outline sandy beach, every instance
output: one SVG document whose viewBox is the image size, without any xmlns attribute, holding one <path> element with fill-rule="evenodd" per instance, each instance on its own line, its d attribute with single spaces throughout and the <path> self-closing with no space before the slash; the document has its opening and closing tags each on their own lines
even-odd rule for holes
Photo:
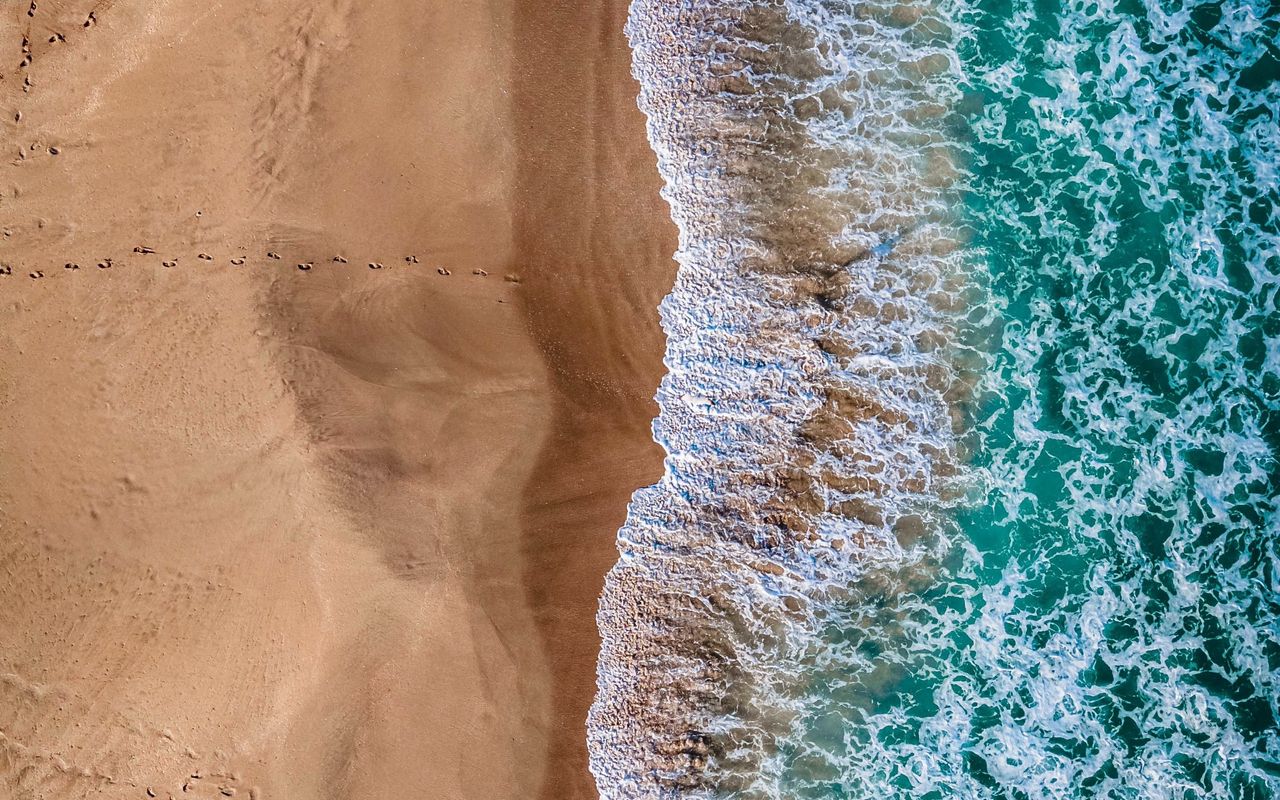
<svg viewBox="0 0 1280 800">
<path fill-rule="evenodd" d="M 597 599 L 631 491 L 658 478 L 662 454 L 648 434 L 664 344 L 655 309 L 673 279 L 675 238 L 629 72 L 624 1 L 532 0 L 249 2 L 47 0 L 0 10 L 1 227 L 0 399 L 0 796 L 19 798 L 594 798 L 585 752 L 585 720 L 595 689 Z"/>
</svg>

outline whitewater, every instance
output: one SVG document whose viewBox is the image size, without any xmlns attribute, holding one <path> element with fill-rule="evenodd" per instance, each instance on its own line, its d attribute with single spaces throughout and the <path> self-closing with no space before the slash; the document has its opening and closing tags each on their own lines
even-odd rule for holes
<svg viewBox="0 0 1280 800">
<path fill-rule="evenodd" d="M 1275 508 L 1280 476 L 1280 9 L 1256 2 L 1022 2 L 853 3 L 830 0 L 634 0 L 627 29 L 648 130 L 680 237 L 677 283 L 659 310 L 669 340 L 654 437 L 668 452 L 663 479 L 634 495 L 600 604 L 599 691 L 587 725 L 592 769 L 603 798 L 1268 798 L 1280 795 L 1280 547 Z"/>
</svg>

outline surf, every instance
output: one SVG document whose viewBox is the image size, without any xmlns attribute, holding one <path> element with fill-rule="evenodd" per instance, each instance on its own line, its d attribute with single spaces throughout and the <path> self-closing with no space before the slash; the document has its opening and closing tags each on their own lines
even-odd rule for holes
<svg viewBox="0 0 1280 800">
<path fill-rule="evenodd" d="M 641 101 L 680 238 L 678 283 L 660 308 L 669 343 L 654 436 L 668 452 L 663 480 L 634 496 L 597 617 L 604 640 L 588 731 L 592 769 L 603 797 L 862 798 L 1265 798 L 1280 792 L 1280 574 L 1280 379 L 1279 12 L 1263 3 L 948 0 L 934 4 L 720 2 L 685 6 L 636 0 L 628 27 Z"/>
<path fill-rule="evenodd" d="M 659 309 L 668 340 L 654 436 L 667 452 L 662 480 L 634 496 L 619 538 L 620 559 L 606 580 L 598 618 L 603 640 L 598 672 L 599 691 L 588 721 L 591 767 L 604 797 L 640 797 L 737 792 L 743 796 L 778 797 L 790 743 L 803 733 L 815 665 L 830 656 L 827 629 L 851 599 L 912 582 L 912 568 L 927 574 L 958 491 L 964 398 L 973 379 L 957 347 L 972 284 L 954 229 L 956 167 L 945 126 L 949 107 L 959 97 L 947 18 L 924 5 L 718 2 L 692 6 L 637 0 L 627 28 L 648 129 L 680 239 L 677 283 Z"/>
</svg>

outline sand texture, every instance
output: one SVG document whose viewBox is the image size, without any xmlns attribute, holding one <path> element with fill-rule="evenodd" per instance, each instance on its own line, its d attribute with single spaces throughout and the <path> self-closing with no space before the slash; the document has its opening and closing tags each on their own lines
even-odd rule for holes
<svg viewBox="0 0 1280 800">
<path fill-rule="evenodd" d="M 0 798 L 594 798 L 585 751 L 585 718 L 595 690 L 596 602 L 631 491 L 659 477 L 661 453 L 648 434 L 663 344 L 655 307 L 672 282 L 675 237 L 634 96 L 620 0 L 277 0 L 41 0 L 0 6 L 0 261 L 10 274 L 0 275 Z"/>
</svg>

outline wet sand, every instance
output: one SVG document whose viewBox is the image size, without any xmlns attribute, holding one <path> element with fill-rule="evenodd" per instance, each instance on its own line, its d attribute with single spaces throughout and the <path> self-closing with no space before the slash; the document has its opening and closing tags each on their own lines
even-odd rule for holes
<svg viewBox="0 0 1280 800">
<path fill-rule="evenodd" d="M 1 262 L 13 268 L 0 282 L 0 794 L 17 798 L 251 797 L 268 798 L 573 798 L 594 796 L 584 748 L 585 716 L 594 691 L 596 599 L 630 492 L 660 474 L 660 452 L 648 437 L 663 342 L 654 307 L 671 283 L 675 242 L 628 71 L 623 2 L 271 3 L 52 1 L 0 11 Z"/>
</svg>

